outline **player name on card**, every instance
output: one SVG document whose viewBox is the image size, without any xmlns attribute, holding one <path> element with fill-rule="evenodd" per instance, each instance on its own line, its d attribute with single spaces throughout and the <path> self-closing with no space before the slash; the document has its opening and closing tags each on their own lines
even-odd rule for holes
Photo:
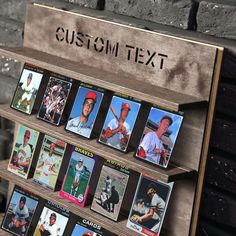
<svg viewBox="0 0 236 236">
<path fill-rule="evenodd" d="M 150 84 L 165 88 L 187 95 L 208 100 L 217 49 L 208 45 L 161 34 L 116 23 L 110 21 L 45 6 L 36 4 L 28 6 L 27 23 L 25 29 L 25 33 L 24 46 L 33 49 L 44 52 L 113 73 L 118 73 L 124 76 Z M 39 24 L 39 16 L 41 20 Z"/>
</svg>

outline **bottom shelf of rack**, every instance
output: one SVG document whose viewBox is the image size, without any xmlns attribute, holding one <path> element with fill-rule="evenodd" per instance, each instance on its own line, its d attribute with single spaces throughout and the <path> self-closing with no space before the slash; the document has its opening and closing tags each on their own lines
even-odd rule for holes
<svg viewBox="0 0 236 236">
<path fill-rule="evenodd" d="M 32 182 L 32 179 L 24 179 L 19 177 L 12 173 L 7 170 L 8 161 L 0 161 L 0 177 L 6 179 L 10 182 L 36 194 L 38 196 L 53 202 L 67 209 L 75 214 L 83 217 L 91 221 L 120 236 L 132 235 L 136 236 L 138 234 L 131 230 L 126 227 L 127 219 L 118 222 L 114 222 L 111 220 L 100 215 L 95 212 L 90 210 L 90 206 L 88 206 L 83 208 L 76 205 L 64 199 L 59 196 L 58 192 L 53 192 L 42 187 Z"/>
</svg>

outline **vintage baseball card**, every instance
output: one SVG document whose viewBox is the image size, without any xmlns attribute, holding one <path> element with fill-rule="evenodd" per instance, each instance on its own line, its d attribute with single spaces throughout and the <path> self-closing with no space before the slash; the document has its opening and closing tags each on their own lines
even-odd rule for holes
<svg viewBox="0 0 236 236">
<path fill-rule="evenodd" d="M 146 124 L 136 155 L 136 157 L 160 166 L 166 168 L 170 160 L 172 151 L 174 147 L 183 119 L 183 113 L 174 113 L 166 111 L 156 107 L 152 107 L 149 114 Z"/>
<path fill-rule="evenodd" d="M 137 232 L 142 235 L 155 236 L 161 235 L 160 233 L 165 214 L 173 186 L 173 183 L 164 183 L 153 178 L 152 177 L 141 174 L 131 209 L 127 223 L 127 227 Z"/>
<path fill-rule="evenodd" d="M 52 202 L 48 201 L 47 201 L 44 206 L 39 219 L 33 235 L 34 236 L 63 236 L 69 219 L 70 213 L 68 210 Z"/>
<path fill-rule="evenodd" d="M 70 156 L 70 160 L 69 162 L 67 171 L 63 181 L 62 187 L 60 191 L 60 195 L 66 199 L 80 206 L 84 207 L 85 205 L 89 189 L 89 184 L 90 180 L 93 170 L 96 156 L 92 153 L 79 147 L 76 147 L 72 146 L 72 148 Z"/>
<path fill-rule="evenodd" d="M 38 183 L 44 187 L 49 189 L 54 190 L 56 186 L 58 176 L 65 151 L 66 147 L 66 143 L 53 137 L 46 135 L 45 135 L 40 152 L 37 163 L 33 178 L 34 182 Z"/>
<path fill-rule="evenodd" d="M 102 168 L 96 189 L 92 204 L 91 209 L 117 222 L 122 203 L 129 177 L 130 171 L 127 167 L 113 161 L 107 160 L 104 164 Z"/>
<path fill-rule="evenodd" d="M 14 142 L 11 155 L 8 166 L 8 170 L 13 173 L 18 175 L 24 178 L 27 178 L 29 174 L 32 160 L 36 146 L 39 135 L 39 132 L 22 125 L 19 125 L 18 128 L 16 138 Z"/>
<path fill-rule="evenodd" d="M 135 123 L 140 108 L 140 104 L 130 97 L 121 97 L 115 95 L 113 97 L 107 114 L 99 140 L 102 143 L 117 149 L 126 152 L 129 142 Z"/>
<path fill-rule="evenodd" d="M 1 228 L 5 230 L 14 235 L 22 236 L 26 236 L 30 225 L 38 204 L 39 198 L 32 193 L 25 190 L 19 187 L 15 186 L 14 190 L 13 190 L 11 198 L 1 226 Z"/>
<path fill-rule="evenodd" d="M 42 100 L 40 108 L 37 115 L 38 118 L 58 126 L 62 117 L 63 112 L 71 89 L 72 83 L 72 79 L 69 79 L 65 77 L 59 75 L 55 75 L 50 77 L 48 82 L 47 87 Z"/>
<path fill-rule="evenodd" d="M 97 116 L 103 97 L 105 91 L 101 89 L 97 89 L 93 86 L 82 84 L 79 88 L 68 120 L 65 129 L 74 133 L 82 136 L 88 138 L 90 138 Z"/>
<path fill-rule="evenodd" d="M 101 226 L 94 223 L 86 219 L 79 216 L 78 217 L 78 221 L 77 221 L 71 234 L 71 236 L 109 236 L 114 235 L 114 234 L 101 227 Z"/>
<path fill-rule="evenodd" d="M 37 94 L 43 77 L 44 72 L 43 69 L 33 66 L 34 65 L 25 64 L 22 71 L 21 75 L 16 88 L 13 99 L 11 103 L 11 107 L 22 112 L 30 115 L 32 112 Z"/>
</svg>

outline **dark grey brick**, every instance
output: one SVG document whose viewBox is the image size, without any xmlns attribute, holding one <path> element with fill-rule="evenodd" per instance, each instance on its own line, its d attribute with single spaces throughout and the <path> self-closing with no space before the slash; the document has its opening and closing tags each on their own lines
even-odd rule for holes
<svg viewBox="0 0 236 236">
<path fill-rule="evenodd" d="M 97 4 L 97 0 L 65 0 L 63 1 L 69 2 L 74 4 L 78 4 L 80 6 L 91 8 L 96 8 Z"/>
<path fill-rule="evenodd" d="M 160 0 L 156 1 L 150 0 L 143 1 L 145 0 L 106 0 L 105 9 L 116 13 L 135 17 L 151 21 L 158 23 L 165 24 L 181 28 L 187 29 L 188 27 L 189 20 L 191 8 L 193 7 L 194 2 L 190 0 Z"/>
<path fill-rule="evenodd" d="M 24 20 L 26 9 L 27 0 L 0 0 L 0 15 L 6 17 L 19 21 L 24 22 Z"/>
<path fill-rule="evenodd" d="M 18 46 L 22 46 L 22 41 L 23 24 L 20 24 L 14 21 L 5 19 L 0 17 L 0 46 L 5 46 L 9 47 Z M 21 63 L 17 62 L 13 59 L 6 58 L 2 56 L 0 56 L 0 73 L 6 76 L 9 76 L 17 78 L 19 76 L 21 68 Z"/>
<path fill-rule="evenodd" d="M 0 76 L 0 86 L 1 90 L 0 103 L 10 103 L 14 94 L 15 89 L 17 84 L 17 80 L 13 79 L 13 78 L 1 75 Z"/>
<path fill-rule="evenodd" d="M 197 26 L 198 24 L 197 30 L 200 32 L 220 37 L 223 37 L 231 39 L 236 39 L 236 6 L 223 4 L 222 0 L 222 4 L 206 2 L 207 1 L 203 1 L 201 2 L 200 2 L 198 11 L 197 16 Z"/>
</svg>

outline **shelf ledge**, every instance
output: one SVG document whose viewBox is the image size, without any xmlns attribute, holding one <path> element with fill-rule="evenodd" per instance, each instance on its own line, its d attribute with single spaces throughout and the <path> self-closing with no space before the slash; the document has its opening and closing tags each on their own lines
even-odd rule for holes
<svg viewBox="0 0 236 236">
<path fill-rule="evenodd" d="M 171 182 L 176 180 L 189 178 L 196 174 L 195 170 L 182 166 L 180 166 L 170 163 L 168 169 L 163 169 L 156 166 L 153 166 L 148 163 L 143 162 L 134 157 L 134 152 L 126 153 L 122 153 L 116 150 L 110 148 L 97 142 L 97 139 L 89 140 L 85 139 L 74 134 L 70 133 L 64 129 L 64 126 L 57 127 L 50 124 L 37 119 L 35 115 L 31 115 L 29 116 L 11 108 L 8 104 L 0 105 L 0 116 L 10 120 L 21 124 L 41 132 L 45 134 L 50 135 L 75 146 L 83 147 L 84 148 L 103 158 L 116 161 L 121 164 L 126 165 L 131 169 L 135 171 L 144 173 L 165 182 Z"/>
<path fill-rule="evenodd" d="M 164 88 L 160 87 L 141 81 L 133 79 L 128 76 L 122 76 L 89 66 L 81 64 L 65 59 L 42 52 L 25 47 L 17 48 L 6 48 L 0 47 L 0 55 L 9 58 L 25 63 L 29 63 L 42 68 L 76 79 L 85 83 L 91 83 L 94 85 L 105 89 L 124 94 L 152 103 L 172 111 L 179 111 L 185 109 L 193 108 L 206 105 L 207 101 L 197 97 L 186 95 Z"/>
</svg>

